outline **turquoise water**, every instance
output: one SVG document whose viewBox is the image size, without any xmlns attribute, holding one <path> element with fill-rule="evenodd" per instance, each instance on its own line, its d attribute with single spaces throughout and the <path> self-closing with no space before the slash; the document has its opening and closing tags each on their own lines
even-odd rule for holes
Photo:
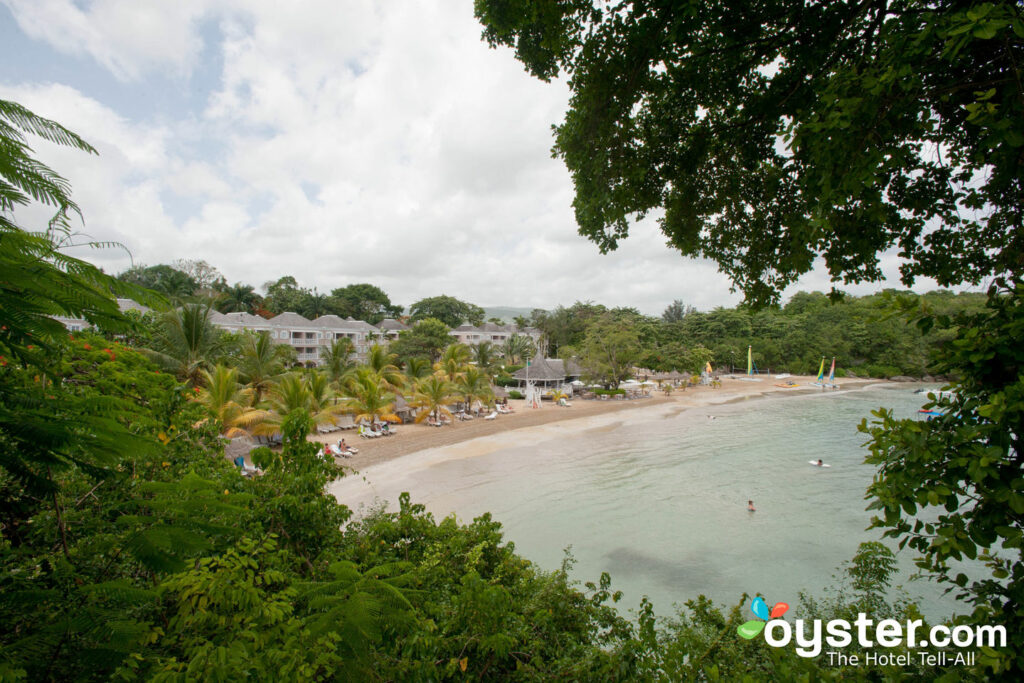
<svg viewBox="0 0 1024 683">
<path fill-rule="evenodd" d="M 672 605 L 704 593 L 723 605 L 736 603 L 743 592 L 761 592 L 771 600 L 795 603 L 800 589 L 820 596 L 841 563 L 852 558 L 860 541 L 880 539 L 880 531 L 866 531 L 870 518 L 863 495 L 875 469 L 863 464 L 865 436 L 855 428 L 870 411 L 883 405 L 906 417 L 914 415 L 924 400 L 910 388 L 871 388 L 863 390 L 780 396 L 679 412 L 650 419 L 631 411 L 622 415 L 628 422 L 482 456 L 443 462 L 415 473 L 402 487 L 439 516 L 454 512 L 464 521 L 490 510 L 521 554 L 547 569 L 558 568 L 568 545 L 577 561 L 574 577 L 594 581 L 603 570 L 609 572 L 628 609 L 638 606 L 642 595 L 650 596 L 660 614 L 670 614 Z M 905 583 L 913 569 L 912 556 L 900 553 L 900 582 L 932 618 L 952 613 L 956 601 L 924 581 Z M 820 458 L 832 467 L 819 469 L 807 462 Z M 747 512 L 747 499 L 753 500 L 758 512 Z"/>
</svg>

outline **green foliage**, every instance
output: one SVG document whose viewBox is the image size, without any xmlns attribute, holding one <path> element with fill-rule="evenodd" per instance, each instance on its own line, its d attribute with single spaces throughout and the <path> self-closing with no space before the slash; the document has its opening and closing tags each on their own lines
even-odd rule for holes
<svg viewBox="0 0 1024 683">
<path fill-rule="evenodd" d="M 1024 482 L 1020 475 L 1020 459 L 1024 449 L 1024 349 L 1019 342 L 1024 334 L 1024 285 L 1018 282 L 992 288 L 985 311 L 976 314 L 962 313 L 955 317 L 956 335 L 944 344 L 936 369 L 958 377 L 948 388 L 956 393 L 927 405 L 944 414 L 928 421 L 897 420 L 889 410 L 879 410 L 870 424 L 865 420 L 859 429 L 870 436 L 868 462 L 880 468 L 868 492 L 872 509 L 879 511 L 872 524 L 919 553 L 918 565 L 955 591 L 974 608 L 970 623 L 1004 623 L 1011 643 L 1009 651 L 988 662 L 994 672 L 1021 671 L 1024 667 L 1021 647 L 1024 627 L 1018 606 L 1024 599 L 1024 553 L 1021 528 L 1024 521 Z M 990 578 L 972 581 L 951 563 L 964 558 L 983 560 L 990 570 Z M 948 322 L 925 317 L 920 320 L 922 327 Z"/>
<path fill-rule="evenodd" d="M 473 325 L 482 325 L 485 315 L 484 310 L 478 306 L 461 301 L 453 297 L 442 295 L 419 300 L 410 306 L 411 321 L 418 322 L 430 318 L 437 319 L 452 329 L 466 322 Z"/>
<path fill-rule="evenodd" d="M 794 0 L 737 4 L 643 3 L 616 5 L 588 1 L 476 0 L 475 9 L 489 45 L 509 45 L 531 73 L 546 80 L 564 71 L 572 94 L 565 120 L 556 128 L 555 153 L 565 161 L 576 187 L 574 206 L 579 230 L 607 253 L 628 234 L 630 219 L 662 209 L 661 228 L 672 246 L 685 255 L 713 259 L 751 302 L 768 303 L 821 258 L 835 281 L 855 282 L 881 279 L 878 254 L 896 246 L 907 261 L 900 269 L 907 285 L 917 276 L 932 276 L 943 285 L 972 282 L 997 274 L 1020 272 L 1022 165 L 1024 102 L 1020 65 L 1024 62 L 1024 29 L 1018 4 L 1012 1 L 943 3 L 909 0 L 895 7 L 888 3 L 809 4 Z"/>
<path fill-rule="evenodd" d="M 510 390 L 508 393 L 508 397 L 511 399 L 523 399 L 524 395 L 520 392 L 516 390 Z"/>
<path fill-rule="evenodd" d="M 182 300 L 192 296 L 199 288 L 199 283 L 192 277 L 186 273 L 171 266 L 161 264 L 154 266 L 135 265 L 118 275 L 119 280 L 130 283 L 155 291 L 173 300 Z"/>
<path fill-rule="evenodd" d="M 397 356 L 401 363 L 406 364 L 409 360 L 414 358 L 423 359 L 433 363 L 440 357 L 441 351 L 452 342 L 448 325 L 436 318 L 426 318 L 415 323 L 411 329 L 401 331 L 398 338 L 389 344 L 389 351 Z"/>
<path fill-rule="evenodd" d="M 335 314 L 343 318 L 349 317 L 376 325 L 385 318 L 394 318 L 402 314 L 403 310 L 401 306 L 393 305 L 386 293 L 378 287 L 367 283 L 359 283 L 332 290 L 328 303 L 328 312 Z"/>
<path fill-rule="evenodd" d="M 161 315 L 153 334 L 152 345 L 146 352 L 165 369 L 175 374 L 178 378 L 194 387 L 198 386 L 203 370 L 210 370 L 227 350 L 223 333 L 210 322 L 211 309 L 206 304 L 186 304 L 178 308 L 170 310 Z"/>
<path fill-rule="evenodd" d="M 610 315 L 606 315 L 591 324 L 581 345 L 576 353 L 563 347 L 562 353 L 571 354 L 583 370 L 584 381 L 601 383 L 607 388 L 616 388 L 620 382 L 632 377 L 632 368 L 640 357 L 641 351 L 639 336 L 633 327 L 622 325 Z"/>
</svg>

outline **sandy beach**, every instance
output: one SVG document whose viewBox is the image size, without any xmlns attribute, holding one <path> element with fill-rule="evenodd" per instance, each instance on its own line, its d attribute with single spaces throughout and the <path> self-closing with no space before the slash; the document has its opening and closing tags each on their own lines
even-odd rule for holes
<svg viewBox="0 0 1024 683">
<path fill-rule="evenodd" d="M 375 479 L 386 476 L 389 470 L 402 471 L 414 466 L 403 459 L 403 466 L 381 467 L 386 463 L 417 453 L 416 468 L 451 457 L 469 457 L 533 440 L 556 431 L 568 435 L 574 431 L 597 428 L 633 419 L 642 419 L 649 412 L 673 413 L 771 394 L 795 394 L 823 391 L 820 387 L 813 386 L 814 376 L 793 376 L 785 380 L 763 377 L 758 381 L 722 378 L 722 387 L 700 386 L 674 390 L 670 396 L 654 390 L 651 397 L 631 400 L 572 400 L 572 407 L 562 407 L 545 402 L 540 409 L 526 407 L 524 400 L 509 400 L 514 413 L 489 420 L 478 418 L 468 421 L 455 420 L 449 426 L 433 427 L 423 424 L 396 425 L 394 435 L 372 439 L 360 438 L 354 430 L 311 436 L 309 440 L 324 443 L 335 443 L 343 437 L 349 446 L 359 449 L 358 455 L 337 460 L 355 472 L 366 475 L 373 471 Z M 882 380 L 850 379 L 841 380 L 841 391 L 878 383 Z M 350 487 L 345 481 L 355 477 L 347 477 L 330 487 L 336 494 Z M 776 385 L 788 381 L 799 383 L 799 388 L 784 388 Z"/>
</svg>

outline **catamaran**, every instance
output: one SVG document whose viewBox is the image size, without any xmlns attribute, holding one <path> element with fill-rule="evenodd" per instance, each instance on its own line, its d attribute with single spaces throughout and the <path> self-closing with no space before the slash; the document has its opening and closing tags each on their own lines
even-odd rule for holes
<svg viewBox="0 0 1024 683">
<path fill-rule="evenodd" d="M 835 381 L 835 357 L 833 357 L 829 374 L 827 381 L 824 378 L 824 369 L 825 357 L 822 358 L 817 380 L 814 384 L 816 386 L 820 386 L 823 388 L 839 388 Z"/>
<path fill-rule="evenodd" d="M 744 381 L 762 381 L 759 377 L 754 376 L 757 370 L 757 368 L 752 359 L 752 347 L 748 345 L 748 363 L 746 377 L 738 378 Z"/>
</svg>

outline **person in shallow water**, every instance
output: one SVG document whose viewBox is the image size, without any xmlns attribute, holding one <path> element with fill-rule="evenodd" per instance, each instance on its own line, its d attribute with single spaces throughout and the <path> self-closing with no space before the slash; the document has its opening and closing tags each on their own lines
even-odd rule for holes
<svg viewBox="0 0 1024 683">
<path fill-rule="evenodd" d="M 752 500 L 748 500 L 748 511 L 754 512 L 756 509 L 753 504 Z"/>
<path fill-rule="evenodd" d="M 820 459 L 819 458 L 815 466 L 819 466 L 819 467 L 823 466 L 823 461 Z"/>
</svg>

